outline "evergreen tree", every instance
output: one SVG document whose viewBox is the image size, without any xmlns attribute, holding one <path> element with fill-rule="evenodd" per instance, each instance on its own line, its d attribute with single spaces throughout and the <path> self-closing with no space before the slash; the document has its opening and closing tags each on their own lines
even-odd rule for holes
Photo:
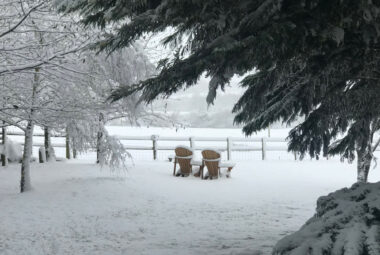
<svg viewBox="0 0 380 255">
<path fill-rule="evenodd" d="M 59 6 L 62 11 L 78 11 L 83 15 L 85 24 L 100 26 L 109 29 L 108 24 L 117 24 L 104 40 L 97 43 L 98 49 L 111 51 L 128 45 L 146 33 L 158 33 L 170 27 L 172 32 L 164 41 L 176 48 L 175 58 L 161 60 L 159 75 L 138 83 L 131 87 L 121 87 L 112 94 L 114 101 L 142 90 L 143 100 L 149 102 L 160 96 L 167 97 L 179 90 L 196 84 L 201 75 L 205 74 L 210 77 L 208 102 L 212 103 L 218 88 L 224 88 L 234 74 L 242 74 L 255 70 L 253 74 L 247 75 L 241 83 L 247 89 L 234 108 L 237 123 L 243 123 L 245 133 L 250 134 L 280 120 L 289 123 L 300 117 L 305 120 L 290 132 L 289 149 L 316 157 L 329 154 L 338 154 L 351 161 L 358 155 L 358 182 L 366 181 L 373 153 L 379 142 L 373 143 L 374 134 L 379 128 L 379 95 L 380 0 L 240 0 L 236 1 L 224 0 L 65 0 Z M 369 201 L 378 196 L 377 189 L 369 189 L 368 184 L 355 186 L 348 192 L 344 191 L 320 200 L 317 213 L 299 232 L 282 240 L 276 247 L 273 254 L 345 254 L 351 251 L 356 255 L 379 254 L 378 239 L 378 220 L 372 215 L 378 215 L 378 207 Z M 342 192 L 347 194 L 349 204 L 340 198 Z"/>
<path fill-rule="evenodd" d="M 255 74 L 248 75 L 241 83 L 247 89 L 234 108 L 236 115 L 235 122 L 243 124 L 245 133 L 249 134 L 267 127 L 272 123 L 279 120 L 289 123 L 300 117 L 305 117 L 305 122 L 290 132 L 290 149 L 318 157 L 322 153 L 339 154 L 353 161 L 355 150 L 359 156 L 358 181 L 365 181 L 374 148 L 372 144 L 373 134 L 378 128 L 377 98 L 371 93 L 377 93 L 380 28 L 380 1 L 352 0 L 345 1 L 337 0 L 326 1 L 312 0 L 223 0 L 202 0 L 197 1 L 175 0 L 115 0 L 111 1 L 67 0 L 58 2 L 59 10 L 69 12 L 80 11 L 85 25 L 94 25 L 109 29 L 109 24 L 115 24 L 105 38 L 97 43 L 98 49 L 111 51 L 127 46 L 146 33 L 158 33 L 170 27 L 172 32 L 163 42 L 175 47 L 176 53 L 174 58 L 161 60 L 159 67 L 161 72 L 157 76 L 138 83 L 131 87 L 121 87 L 114 92 L 112 99 L 117 100 L 142 90 L 142 100 L 150 102 L 160 96 L 167 97 L 179 90 L 196 84 L 202 74 L 211 77 L 207 102 L 212 103 L 218 88 L 224 88 L 235 74 L 244 74 L 255 69 Z M 331 145 L 331 141 L 347 131 L 344 138 Z"/>
</svg>

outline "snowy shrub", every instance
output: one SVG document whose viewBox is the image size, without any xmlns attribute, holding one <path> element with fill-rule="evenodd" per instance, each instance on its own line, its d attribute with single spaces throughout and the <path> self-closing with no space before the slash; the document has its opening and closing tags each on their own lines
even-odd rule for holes
<svg viewBox="0 0 380 255">
<path fill-rule="evenodd" d="M 41 146 L 40 148 L 39 146 L 39 161 L 40 163 L 44 163 L 47 162 L 46 156 L 45 147 Z"/>
<path fill-rule="evenodd" d="M 21 145 L 12 141 L 8 139 L 6 145 L 6 154 L 9 162 L 17 162 L 17 163 L 22 161 L 22 158 L 23 150 Z"/>
<path fill-rule="evenodd" d="M 124 147 L 118 139 L 114 137 L 109 135 L 107 131 L 104 128 L 102 139 L 99 145 L 99 162 L 101 166 L 107 165 L 113 170 L 120 170 L 118 169 L 127 170 L 125 162 L 128 158 L 132 158 L 131 155 Z"/>
<path fill-rule="evenodd" d="M 55 152 L 54 147 L 50 147 L 48 148 L 49 154 L 49 158 L 47 158 L 47 161 L 51 162 L 55 162 L 56 160 L 56 156 Z"/>
<path fill-rule="evenodd" d="M 284 238 L 277 243 L 273 251 L 273 255 L 341 255 L 345 254 L 354 255 L 380 255 L 380 182 L 372 184 L 355 184 L 350 188 L 345 188 L 318 199 L 317 204 L 317 211 L 315 215 L 304 224 L 300 230 Z"/>
<path fill-rule="evenodd" d="M 126 150 L 118 139 L 109 135 L 103 124 L 96 121 L 92 122 L 86 121 L 72 121 L 67 127 L 71 140 L 71 145 L 80 153 L 84 153 L 94 149 L 94 148 L 98 148 L 99 164 L 102 166 L 106 165 L 110 166 L 110 170 L 126 169 L 125 161 L 129 158 L 131 158 L 131 156 Z M 99 132 L 102 134 L 99 139 Z"/>
<path fill-rule="evenodd" d="M 93 122 L 85 120 L 76 120 L 78 121 L 74 121 L 68 122 L 66 131 L 67 131 L 71 139 L 70 140 L 71 146 L 76 149 L 78 153 L 84 153 L 96 147 L 96 136 L 98 129 L 97 122 Z"/>
</svg>

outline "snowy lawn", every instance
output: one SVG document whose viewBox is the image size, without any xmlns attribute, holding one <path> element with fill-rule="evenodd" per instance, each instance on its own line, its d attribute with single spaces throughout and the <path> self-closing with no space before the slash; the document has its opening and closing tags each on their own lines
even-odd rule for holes
<svg viewBox="0 0 380 255">
<path fill-rule="evenodd" d="M 194 177 L 172 177 L 172 163 L 161 161 L 137 161 L 124 177 L 112 175 L 106 169 L 100 170 L 92 164 L 77 160 L 60 163 L 32 164 L 32 183 L 34 190 L 24 194 L 18 194 L 19 165 L 12 165 L 6 168 L 0 167 L 0 254 L 92 254 L 270 254 L 272 247 L 281 237 L 298 229 L 314 212 L 317 197 L 352 184 L 355 180 L 355 165 L 343 164 L 336 160 L 324 161 L 261 161 L 239 162 L 233 171 L 231 179 L 222 178 L 218 180 L 201 180 Z M 379 169 L 374 169 L 370 174 L 370 181 L 380 181 Z"/>
</svg>

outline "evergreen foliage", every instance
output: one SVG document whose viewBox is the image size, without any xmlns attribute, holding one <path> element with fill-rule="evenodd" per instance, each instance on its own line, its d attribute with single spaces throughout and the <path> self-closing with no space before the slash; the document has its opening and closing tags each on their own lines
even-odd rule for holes
<svg viewBox="0 0 380 255">
<path fill-rule="evenodd" d="M 358 169 L 369 166 L 373 150 L 377 147 L 372 146 L 374 132 L 379 129 L 378 91 L 379 72 L 380 0 L 342 0 L 323 1 L 315 0 L 192 0 L 115 0 L 111 1 L 67 0 L 57 4 L 60 10 L 65 12 L 80 12 L 86 25 L 93 25 L 105 28 L 111 23 L 115 29 L 96 45 L 99 49 L 111 51 L 128 46 L 143 34 L 160 32 L 170 27 L 172 32 L 163 42 L 175 47 L 175 58 L 161 60 L 159 75 L 131 86 L 120 87 L 113 94 L 112 99 L 117 100 L 131 95 L 138 91 L 142 91 L 142 100 L 150 102 L 160 96 L 167 97 L 179 90 L 196 84 L 202 74 L 211 77 L 207 102 L 212 103 L 219 88 L 224 89 L 234 74 L 242 75 L 254 70 L 255 72 L 246 76 L 240 84 L 247 89 L 233 109 L 236 114 L 235 123 L 244 124 L 244 133 L 251 134 L 279 120 L 289 123 L 300 117 L 305 118 L 304 122 L 290 132 L 289 150 L 298 151 L 302 156 L 308 153 L 313 157 L 330 154 L 338 154 L 352 161 L 356 152 L 359 157 Z M 332 144 L 339 134 L 346 134 L 343 138 Z"/>
<path fill-rule="evenodd" d="M 272 255 L 291 255 L 320 254 L 343 255 L 343 254 L 372 255 L 380 254 L 380 199 L 378 195 L 380 191 L 380 183 L 362 184 L 357 183 L 350 188 L 345 188 L 318 199 L 316 213 L 296 232 L 281 239 L 274 248 Z"/>
</svg>

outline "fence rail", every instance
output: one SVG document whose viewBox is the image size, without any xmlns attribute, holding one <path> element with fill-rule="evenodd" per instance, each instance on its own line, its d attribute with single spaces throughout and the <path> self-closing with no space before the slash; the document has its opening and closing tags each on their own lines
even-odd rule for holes
<svg viewBox="0 0 380 255">
<path fill-rule="evenodd" d="M 260 151 L 262 155 L 262 159 L 265 160 L 266 158 L 267 151 L 287 151 L 285 144 L 286 142 L 284 138 L 274 137 L 273 138 L 257 137 L 244 138 L 240 137 L 203 137 L 187 136 L 175 137 L 154 135 L 148 136 L 121 136 L 119 135 L 115 137 L 124 142 L 133 141 L 150 141 L 151 145 L 139 145 L 127 144 L 123 146 L 128 150 L 148 151 L 152 151 L 153 159 L 157 160 L 158 151 L 174 150 L 178 144 L 172 145 L 163 145 L 159 142 L 183 142 L 188 143 L 188 146 L 194 150 L 213 149 L 224 152 L 227 152 L 227 158 L 231 160 L 233 151 L 242 152 L 250 152 L 248 151 L 256 152 Z M 216 145 L 204 146 L 196 145 L 196 142 L 219 142 L 217 143 L 223 142 L 226 144 L 222 146 L 221 145 L 215 146 Z M 24 132 L 8 131 L 7 136 L 24 136 Z M 68 146 L 65 142 L 57 143 L 53 141 L 51 146 L 56 147 L 64 148 Z M 51 138 L 66 138 L 66 134 L 51 134 Z M 35 147 L 45 146 L 40 142 L 36 142 L 32 145 Z M 34 137 L 43 137 L 44 133 L 34 133 Z M 234 144 L 238 142 L 243 143 L 251 143 L 250 145 Z M 1 131 L 0 133 L 0 142 L 1 140 Z M 25 143 L 21 142 L 19 143 L 22 145 Z M 283 146 L 279 146 L 282 142 Z"/>
<path fill-rule="evenodd" d="M 153 159 L 157 159 L 157 153 L 161 150 L 174 150 L 177 145 L 159 145 L 159 142 L 168 142 L 172 141 L 188 143 L 188 146 L 194 150 L 213 149 L 227 152 L 227 157 L 230 161 L 233 151 L 261 151 L 262 159 L 265 160 L 267 151 L 287 151 L 286 146 L 271 145 L 281 143 L 286 144 L 285 138 L 274 138 L 256 137 L 252 138 L 230 137 L 173 137 L 153 135 L 151 136 L 115 136 L 122 141 L 152 141 L 152 146 L 142 145 L 125 145 L 126 150 L 151 150 L 153 153 Z M 225 142 L 225 146 L 197 146 L 195 142 Z M 234 144 L 234 142 L 257 143 L 256 145 L 248 145 L 244 146 L 239 144 Z"/>
<path fill-rule="evenodd" d="M 19 132 L 9 131 L 5 134 L 8 136 L 23 136 L 26 134 L 23 132 Z M 50 134 L 50 137 L 55 138 L 63 138 L 67 137 L 65 135 L 57 134 Z M 67 145 L 64 143 L 52 143 L 52 146 L 55 147 L 64 147 Z M 38 142 L 34 142 L 33 145 L 33 147 L 39 147 L 44 146 L 44 143 Z M 35 133 L 34 132 L 33 137 L 44 137 L 44 134 L 42 133 Z M 2 141 L 2 132 L 0 132 L 0 141 Z M 18 142 L 18 144 L 23 145 L 24 145 L 24 142 Z"/>
<path fill-rule="evenodd" d="M 230 160 L 234 151 L 239 152 L 261 152 L 262 159 L 265 160 L 267 156 L 267 152 L 275 151 L 280 152 L 287 152 L 287 143 L 285 139 L 280 137 L 251 137 L 247 138 L 239 137 L 209 137 L 187 136 L 178 137 L 153 135 L 149 136 L 125 136 L 117 135 L 116 138 L 126 143 L 124 146 L 126 150 L 147 151 L 152 151 L 153 159 L 157 160 L 158 151 L 163 151 L 174 150 L 179 143 L 185 143 L 194 150 L 213 149 L 227 153 L 227 158 Z M 66 148 L 66 157 L 69 157 L 70 147 L 67 139 L 66 134 L 53 134 L 55 133 L 49 135 L 53 138 L 63 138 L 66 140 L 61 142 L 52 141 L 52 146 L 55 147 Z M 12 131 L 8 131 L 6 136 L 24 136 L 24 132 Z M 151 145 L 128 144 L 128 141 L 150 142 Z M 44 142 L 35 142 L 32 146 L 37 147 L 44 146 Z M 211 146 L 196 145 L 197 142 L 205 143 L 210 142 Z M 34 133 L 34 137 L 44 137 L 44 133 Z M 179 142 L 170 144 L 171 145 L 159 144 L 162 142 Z M 2 142 L 2 134 L 0 128 L 0 142 Z M 217 146 L 211 144 L 216 142 L 220 144 Z M 294 152 L 294 158 L 297 159 L 297 154 Z M 380 146 L 375 150 L 380 152 Z M 24 142 L 18 142 L 23 146 Z M 220 143 L 225 143 L 221 147 Z"/>
</svg>

